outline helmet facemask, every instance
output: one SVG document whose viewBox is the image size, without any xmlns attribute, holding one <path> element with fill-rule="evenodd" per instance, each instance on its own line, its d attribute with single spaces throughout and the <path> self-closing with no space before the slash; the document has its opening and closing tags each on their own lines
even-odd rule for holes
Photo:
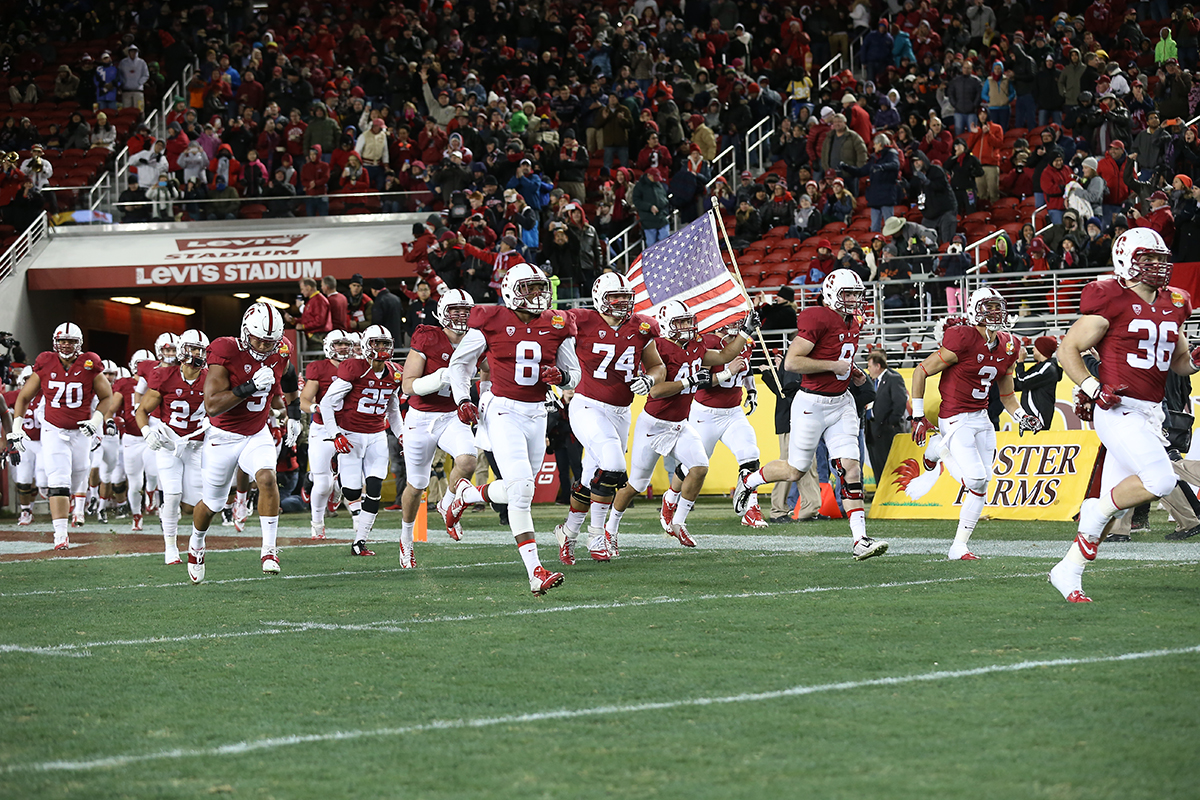
<svg viewBox="0 0 1200 800">
<path fill-rule="evenodd" d="M 450 305 L 445 308 L 444 315 L 443 326 L 458 334 L 465 334 L 469 329 L 469 319 L 471 312 L 472 306 L 466 305 Z"/>
<path fill-rule="evenodd" d="M 1003 298 L 994 296 L 983 299 L 976 303 L 973 310 L 974 324 L 986 327 L 989 331 L 995 331 L 1007 327 L 1008 319 L 1006 302 Z"/>
<path fill-rule="evenodd" d="M 517 309 L 535 314 L 539 314 L 549 309 L 551 299 L 549 281 L 539 277 L 534 277 L 519 280 L 512 289 L 516 298 L 523 303 Z"/>
<path fill-rule="evenodd" d="M 623 322 L 631 317 L 634 311 L 634 294 L 629 291 L 611 291 L 604 294 L 600 312 L 613 317 Z"/>
<path fill-rule="evenodd" d="M 666 333 L 667 338 L 679 345 L 685 345 L 692 341 L 697 335 L 696 318 L 693 314 L 675 316 L 669 322 L 669 329 Z"/>
<path fill-rule="evenodd" d="M 1150 248 L 1137 248 L 1130 259 L 1130 281 L 1141 283 L 1159 289 L 1166 287 L 1170 280 L 1173 272 L 1172 253 Z"/>
<path fill-rule="evenodd" d="M 391 359 L 393 354 L 394 346 L 393 340 L 389 337 L 373 337 L 363 342 L 363 349 L 365 354 L 373 361 L 387 361 Z"/>
<path fill-rule="evenodd" d="M 865 305 L 865 291 L 861 288 L 844 288 L 837 291 L 834 303 L 834 310 L 844 315 L 851 316 L 861 315 Z"/>
<path fill-rule="evenodd" d="M 201 369 L 207 366 L 207 351 L 205 347 L 200 344 L 190 343 L 185 343 L 180 346 L 181 356 L 180 360 L 181 364 Z"/>
</svg>

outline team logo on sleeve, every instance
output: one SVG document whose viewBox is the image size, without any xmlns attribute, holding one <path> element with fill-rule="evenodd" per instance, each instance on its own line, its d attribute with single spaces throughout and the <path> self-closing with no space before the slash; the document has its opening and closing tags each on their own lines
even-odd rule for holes
<svg viewBox="0 0 1200 800">
<path fill-rule="evenodd" d="M 91 369 L 95 363 L 90 359 L 84 362 L 84 369 Z M 1181 305 L 1181 303 L 1177 303 L 1177 305 Z"/>
<path fill-rule="evenodd" d="M 1013 340 L 1009 339 L 1006 344 L 1006 352 L 1010 355 L 1014 353 L 1015 349 L 1015 345 Z"/>
<path fill-rule="evenodd" d="M 516 330 L 515 326 L 507 326 L 506 331 L 507 335 L 511 337 L 511 336 L 515 335 Z"/>
<path fill-rule="evenodd" d="M 651 329 L 650 323 L 644 321 L 640 323 L 639 330 L 644 336 L 650 333 Z"/>
<path fill-rule="evenodd" d="M 1184 304 L 1184 298 L 1182 294 L 1178 292 L 1171 292 L 1171 300 L 1174 306 L 1178 308 L 1182 308 Z"/>
<path fill-rule="evenodd" d="M 606 330 L 602 329 L 599 332 L 599 337 L 602 339 L 606 337 Z"/>
<path fill-rule="evenodd" d="M 565 326 L 565 321 L 564 317 L 560 314 L 555 314 L 551 319 L 551 323 L 554 328 L 559 329 L 563 329 Z"/>
<path fill-rule="evenodd" d="M 278 351 L 280 355 L 286 357 L 290 354 L 290 350 L 288 342 L 285 340 L 280 343 L 279 351 Z"/>
</svg>

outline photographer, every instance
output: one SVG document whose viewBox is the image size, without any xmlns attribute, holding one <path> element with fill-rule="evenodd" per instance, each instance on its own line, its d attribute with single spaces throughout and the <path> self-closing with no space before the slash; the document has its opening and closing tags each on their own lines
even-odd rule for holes
<svg viewBox="0 0 1200 800">
<path fill-rule="evenodd" d="M 151 202 L 151 221 L 173 221 L 174 217 L 173 210 L 173 203 L 181 197 L 177 181 L 167 173 L 163 172 L 159 177 L 157 183 L 146 191 L 146 196 Z"/>
</svg>

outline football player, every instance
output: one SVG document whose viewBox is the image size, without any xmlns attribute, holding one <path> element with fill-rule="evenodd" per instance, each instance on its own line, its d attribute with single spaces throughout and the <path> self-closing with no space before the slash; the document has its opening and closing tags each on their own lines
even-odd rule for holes
<svg viewBox="0 0 1200 800">
<path fill-rule="evenodd" d="M 366 358 L 345 360 L 339 367 L 337 375 L 319 405 L 325 431 L 331 437 L 333 448 L 339 455 L 339 473 L 347 506 L 354 521 L 353 555 L 374 556 L 366 544 L 379 509 L 383 479 L 388 475 L 389 459 L 386 432 L 389 427 L 396 436 L 402 436 L 403 421 L 398 407 L 402 376 L 400 367 L 392 362 L 393 340 L 387 329 L 380 325 L 372 325 L 363 332 L 362 348 Z M 402 542 L 400 555 L 401 567 L 415 567 L 410 543 L 407 555 Z"/>
<path fill-rule="evenodd" d="M 107 523 L 107 512 L 112 496 L 112 480 L 115 462 L 120 465 L 121 460 L 118 456 L 121 446 L 118 425 L 121 419 L 118 412 L 105 426 L 105 436 L 101 447 L 93 449 L 89 456 L 89 473 L 85 504 L 85 515 L 90 514 L 97 517 L 98 522 Z M 118 364 L 105 358 L 103 373 L 115 391 L 120 376 Z M 119 466 L 123 480 L 123 466 Z"/>
<path fill-rule="evenodd" d="M 800 389 L 792 401 L 790 442 L 787 457 L 769 463 L 756 471 L 742 470 L 734 491 L 734 511 L 744 515 L 758 486 L 777 481 L 797 481 L 811 468 L 819 441 L 824 437 L 833 469 L 838 475 L 842 500 L 851 529 L 853 558 L 859 561 L 886 553 L 889 543 L 866 536 L 864 502 L 859 445 L 859 415 L 848 385 L 862 386 L 867 375 L 854 365 L 861 328 L 860 317 L 864 306 L 865 290 L 861 277 L 849 269 L 838 269 L 827 275 L 822 284 L 822 305 L 805 308 L 798 317 L 798 331 L 785 356 L 785 370 L 802 374 Z"/>
<path fill-rule="evenodd" d="M 135 413 L 137 427 L 150 454 L 156 460 L 164 494 L 160 518 L 164 539 L 165 564 L 170 565 L 181 563 L 177 542 L 178 525 L 182 512 L 191 515 L 202 493 L 201 452 L 206 417 L 203 399 L 204 382 L 207 374 L 207 349 L 210 341 L 202 331 L 192 329 L 184 332 L 176 342 L 178 368 L 159 368 L 150 373 L 142 399 Z M 161 423 L 151 426 L 151 414 Z"/>
<path fill-rule="evenodd" d="M 147 376 L 151 375 L 155 366 L 152 354 L 147 350 L 138 350 L 129 364 L 132 377 L 117 380 L 113 388 L 120 398 L 118 414 L 121 428 L 122 456 L 128 487 L 128 499 L 132 516 L 131 531 L 143 531 L 143 509 L 143 489 L 146 489 L 146 505 L 149 506 L 149 497 L 152 492 L 148 489 L 147 464 L 155 459 L 153 453 L 146 450 L 146 444 L 135 417 L 135 409 L 141 396 L 136 389 L 147 379 L 138 377 L 140 369 Z M 151 368 L 143 368 L 148 363 Z"/>
<path fill-rule="evenodd" d="M 1191 353 L 1183 327 L 1193 310 L 1188 294 L 1169 285 L 1173 267 L 1171 251 L 1159 233 L 1149 228 L 1137 227 L 1120 234 L 1112 244 L 1114 278 L 1102 278 L 1084 286 L 1080 298 L 1081 317 L 1071 326 L 1058 350 L 1060 364 L 1088 401 L 1093 402 L 1093 426 L 1105 449 L 1099 497 L 1084 500 L 1080 511 L 1077 537 L 1062 560 L 1049 573 L 1050 582 L 1068 602 L 1091 602 L 1082 589 L 1081 580 L 1085 565 L 1095 559 L 1102 534 L 1109 521 L 1139 505 L 1170 493 L 1177 483 L 1162 431 L 1164 419 L 1163 402 L 1168 371 L 1188 376 L 1200 369 L 1200 348 Z M 1080 353 L 1094 347 L 1099 357 L 1099 377 L 1091 375 L 1085 366 Z"/>
<path fill-rule="evenodd" d="M 325 539 L 324 519 L 329 501 L 334 491 L 334 474 L 333 461 L 336 457 L 332 434 L 324 423 L 319 404 L 337 376 L 339 366 L 352 355 L 354 340 L 341 330 L 335 329 L 327 334 L 323 343 L 325 359 L 311 362 L 305 369 L 305 383 L 300 396 L 300 411 L 312 415 L 308 439 L 309 471 L 312 477 L 312 489 L 310 493 L 311 515 L 311 539 L 316 540 Z"/>
<path fill-rule="evenodd" d="M 1015 336 L 1003 330 L 1008 324 L 1007 304 L 1002 295 L 992 287 L 982 287 L 973 291 L 966 305 L 966 319 L 952 317 L 943 325 L 939 348 L 914 369 L 912 389 L 912 439 L 923 446 L 932 427 L 925 415 L 924 398 L 926 378 L 941 373 L 938 388 L 941 399 L 938 414 L 938 433 L 929 438 L 925 460 L 926 467 L 940 461 L 963 486 L 958 527 L 947 557 L 951 560 L 978 560 L 967 545 L 982 513 L 996 453 L 996 434 L 988 415 L 989 395 L 994 382 L 1004 406 L 1023 431 L 1040 431 L 1041 419 L 1022 410 L 1014 391 L 1014 365 L 1022 360 L 1022 348 Z M 907 492 L 917 500 L 933 486 L 940 471 L 931 469 L 915 488 L 910 482 Z"/>
<path fill-rule="evenodd" d="M 205 578 L 205 537 L 213 516 L 224 508 L 237 467 L 257 481 L 259 514 L 262 537 L 260 560 L 263 573 L 278 574 L 280 570 L 277 543 L 279 492 L 276 476 L 276 445 L 268 426 L 272 406 L 284 408 L 283 397 L 290 405 L 285 440 L 288 447 L 294 446 L 301 430 L 297 392 L 285 390 L 280 381 L 288 367 L 289 348 L 283 337 L 283 321 L 277 309 L 265 303 L 255 303 L 244 313 L 239 337 L 219 337 L 209 347 L 208 370 L 204 385 L 204 407 L 211 425 L 206 431 L 202 453 L 203 496 L 193 509 L 193 529 L 189 544 L 188 561 L 189 580 L 197 584 Z"/>
<path fill-rule="evenodd" d="M 457 507 L 457 517 L 449 513 L 455 497 L 453 489 L 461 482 L 467 482 L 476 469 L 476 447 L 471 429 L 458 418 L 450 384 L 449 365 L 453 352 L 469 329 L 468 321 L 474 302 L 470 295 L 458 288 L 445 293 L 439 300 L 435 314 L 441 326 L 421 325 L 415 329 L 403 370 L 403 392 L 409 396 L 408 409 L 404 418 L 403 452 L 407 484 L 401 496 L 402 517 L 401 552 L 412 553 L 414 527 L 422 493 L 429 485 L 432 462 L 438 449 L 452 456 L 453 464 L 448 483 L 452 490 L 445 493 L 436 507 L 444 519 L 448 535 L 455 540 L 461 539 L 461 503 Z"/>
<path fill-rule="evenodd" d="M 664 381 L 667 373 L 656 348 L 657 324 L 649 317 L 634 313 L 634 293 L 625 277 L 617 273 L 604 273 L 593 283 L 592 294 L 594 308 L 569 310 L 577 329 L 575 348 L 581 368 L 581 378 L 569 407 L 570 428 L 584 449 L 581 475 L 589 480 L 586 488 L 580 480 L 571 489 L 571 505 L 565 523 L 554 529 L 560 547 L 559 560 L 566 565 L 575 564 L 574 547 L 589 509 L 588 552 L 595 561 L 609 561 L 611 557 L 604 532 L 606 519 L 617 492 L 628 482 L 625 454 L 631 423 L 631 406 L 634 394 L 646 395 L 654 384 Z"/>
<path fill-rule="evenodd" d="M 688 420 L 692 398 L 697 389 L 712 387 L 715 380 L 726 380 L 745 369 L 745 362 L 738 355 L 745 347 L 758 323 L 754 312 L 746 316 L 738 333 L 720 350 L 709 349 L 698 334 L 696 317 L 680 300 L 670 300 L 658 307 L 656 317 L 661 336 L 657 346 L 668 379 L 651 387 L 648 400 L 634 427 L 629 482 L 616 495 L 604 530 L 610 554 L 619 555 L 619 523 L 635 495 L 645 491 L 660 457 L 671 456 L 680 463 L 676 471 L 682 482 L 680 496 L 667 532 L 684 546 L 695 547 L 687 529 L 686 521 L 703 485 L 708 469 L 708 458 L 698 433 Z M 721 374 L 713 376 L 711 366 L 728 365 Z"/>
<path fill-rule="evenodd" d="M 10 446 L 24 453 L 29 436 L 24 429 L 25 416 L 33 399 L 42 396 L 42 455 L 46 462 L 49 503 L 54 530 L 54 550 L 65 550 L 69 547 L 68 524 L 73 493 L 81 517 L 88 470 L 90 449 L 99 446 L 104 436 L 105 423 L 112 418 L 114 408 L 112 388 L 103 374 L 103 363 L 97 354 L 83 351 L 83 334 L 74 323 L 62 323 L 53 332 L 53 350 L 41 353 L 34 362 L 32 373 L 19 392 L 13 410 L 14 430 L 8 434 Z M 92 398 L 98 399 L 98 405 L 93 410 Z"/>
<path fill-rule="evenodd" d="M 41 424 L 37 410 L 42 398 L 38 395 L 28 404 L 23 422 L 27 436 L 26 447 L 13 471 L 17 486 L 19 510 L 18 526 L 28 526 L 34 520 L 32 506 L 41 489 L 44 495 L 47 485 L 46 480 L 45 461 L 42 455 L 41 432 Z M 4 400 L 10 410 L 14 408 L 18 394 L 32 373 L 32 366 L 28 365 L 22 369 L 17 378 L 14 391 L 4 393 Z M 15 428 L 16 420 L 14 416 L 10 432 Z"/>
<path fill-rule="evenodd" d="M 134 389 L 135 408 L 141 402 L 141 398 L 146 390 L 150 376 L 157 369 L 174 367 L 177 362 L 178 342 L 179 336 L 165 331 L 156 338 L 152 360 L 139 364 L 140 370 L 136 375 L 137 383 Z M 156 514 L 158 510 L 158 471 L 156 458 L 148 456 L 143 460 L 145 476 L 146 498 L 145 514 Z M 158 419 L 152 417 L 150 426 L 157 427 Z"/>
<path fill-rule="evenodd" d="M 544 569 L 538 557 L 531 511 L 535 474 L 539 471 L 545 452 L 546 416 L 545 399 L 551 387 L 574 388 L 581 374 L 574 350 L 575 322 L 566 312 L 550 310 L 550 283 L 544 272 L 531 264 L 512 264 L 500 282 L 504 306 L 474 306 L 469 316 L 469 330 L 455 350 L 450 363 L 451 386 L 461 422 L 471 425 L 478 423 L 477 444 L 494 455 L 502 478 L 478 489 L 461 480 L 455 488 L 455 503 L 507 502 L 511 529 L 528 574 L 531 593 L 540 596 L 563 582 L 563 574 Z M 471 381 L 486 350 L 490 369 L 491 391 L 481 397 L 481 409 L 470 400 Z"/>
<path fill-rule="evenodd" d="M 712 387 L 697 389 L 688 419 L 700 436 L 706 453 L 710 460 L 718 441 L 724 443 L 738 461 L 740 470 L 756 470 L 760 465 L 755 430 L 746 417 L 757 408 L 757 393 L 753 373 L 749 366 L 754 344 L 748 341 L 740 354 L 741 371 L 731 371 L 726 364 L 712 365 L 712 372 L 727 376 L 718 380 L 715 376 Z M 670 487 L 664 492 L 660 514 L 660 524 L 668 532 L 683 484 L 678 474 L 672 475 Z M 720 350 L 739 334 L 740 323 L 735 323 L 702 337 L 703 344 L 711 350 Z M 751 495 L 751 503 L 741 521 L 742 525 L 755 528 L 767 528 L 758 505 L 757 492 Z M 746 412 L 742 412 L 743 388 L 745 386 Z"/>
</svg>

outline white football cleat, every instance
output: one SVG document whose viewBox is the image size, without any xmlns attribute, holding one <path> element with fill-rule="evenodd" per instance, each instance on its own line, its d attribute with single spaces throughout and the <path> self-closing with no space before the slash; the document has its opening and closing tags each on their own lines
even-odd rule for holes
<svg viewBox="0 0 1200 800">
<path fill-rule="evenodd" d="M 975 560 L 979 560 L 979 557 L 973 554 L 969 549 L 965 543 L 961 544 L 956 542 L 952 544 L 948 552 L 948 560 L 960 560 L 964 561 Z"/>
<path fill-rule="evenodd" d="M 32 512 L 26 509 L 22 509 L 19 516 L 18 525 L 21 526 L 27 526 L 32 524 L 34 518 Z"/>
<path fill-rule="evenodd" d="M 1083 593 L 1081 585 L 1082 568 L 1069 563 L 1065 559 L 1057 564 L 1048 574 L 1048 580 L 1060 593 L 1067 602 L 1072 603 L 1092 602 L 1092 600 Z"/>
<path fill-rule="evenodd" d="M 565 525 L 560 524 L 555 527 L 554 533 L 559 544 L 559 558 L 561 563 L 568 566 L 576 564 L 574 553 L 575 541 L 569 538 L 567 534 Z"/>
<path fill-rule="evenodd" d="M 760 507 L 756 505 L 751 505 L 741 520 L 741 525 L 753 528 L 764 528 L 768 527 L 768 523 L 763 519 Z"/>
<path fill-rule="evenodd" d="M 733 493 L 733 506 L 735 514 L 740 517 L 745 515 L 751 504 L 751 496 L 756 491 L 747 485 L 747 479 L 752 474 L 751 470 L 744 469 L 739 472 L 737 481 Z"/>
<path fill-rule="evenodd" d="M 325 528 L 323 524 L 321 525 L 311 524 L 311 540 L 321 540 L 325 539 Z"/>
<path fill-rule="evenodd" d="M 669 535 L 678 540 L 680 544 L 686 547 L 696 547 L 694 540 L 692 540 L 684 524 L 672 523 L 671 529 Z"/>
<path fill-rule="evenodd" d="M 248 503 L 245 501 L 240 502 L 235 500 L 232 514 L 235 531 L 239 533 L 244 531 L 246 521 L 248 517 Z"/>
<path fill-rule="evenodd" d="M 269 550 L 267 554 L 261 556 L 262 572 L 265 574 L 280 574 L 280 565 L 278 555 L 278 550 L 273 548 Z"/>
<path fill-rule="evenodd" d="M 609 539 L 604 529 L 598 529 L 589 527 L 588 548 L 590 557 L 595 561 L 600 562 L 611 562 L 612 554 L 609 549 Z"/>
<path fill-rule="evenodd" d="M 202 550 L 195 552 L 189 549 L 188 556 L 188 572 L 189 578 L 193 584 L 197 584 L 203 581 L 205 577 L 205 552 Z"/>
<path fill-rule="evenodd" d="M 412 569 L 416 567 L 415 560 L 415 543 L 413 548 L 406 551 L 404 544 L 400 541 L 399 550 L 399 566 L 404 569 Z"/>
<path fill-rule="evenodd" d="M 143 515 L 139 514 L 134 514 L 132 517 L 131 532 L 141 532 L 143 529 Z"/>
<path fill-rule="evenodd" d="M 669 533 L 674 514 L 677 507 L 677 503 L 667 503 L 665 492 L 664 494 L 660 509 L 660 523 L 664 532 Z"/>
<path fill-rule="evenodd" d="M 861 561 L 873 557 L 882 555 L 886 553 L 889 546 L 888 542 L 880 540 L 875 540 L 869 537 L 864 536 L 855 543 L 852 550 L 854 559 Z"/>
<path fill-rule="evenodd" d="M 54 545 L 53 549 L 57 551 L 64 551 L 69 549 L 69 536 L 65 534 L 60 537 L 56 534 L 54 538 Z"/>
<path fill-rule="evenodd" d="M 533 595 L 537 596 L 541 596 L 551 589 L 556 587 L 562 584 L 565 576 L 561 573 L 550 573 L 543 566 L 539 565 L 534 570 L 533 576 L 530 580 L 530 588 Z"/>
</svg>

